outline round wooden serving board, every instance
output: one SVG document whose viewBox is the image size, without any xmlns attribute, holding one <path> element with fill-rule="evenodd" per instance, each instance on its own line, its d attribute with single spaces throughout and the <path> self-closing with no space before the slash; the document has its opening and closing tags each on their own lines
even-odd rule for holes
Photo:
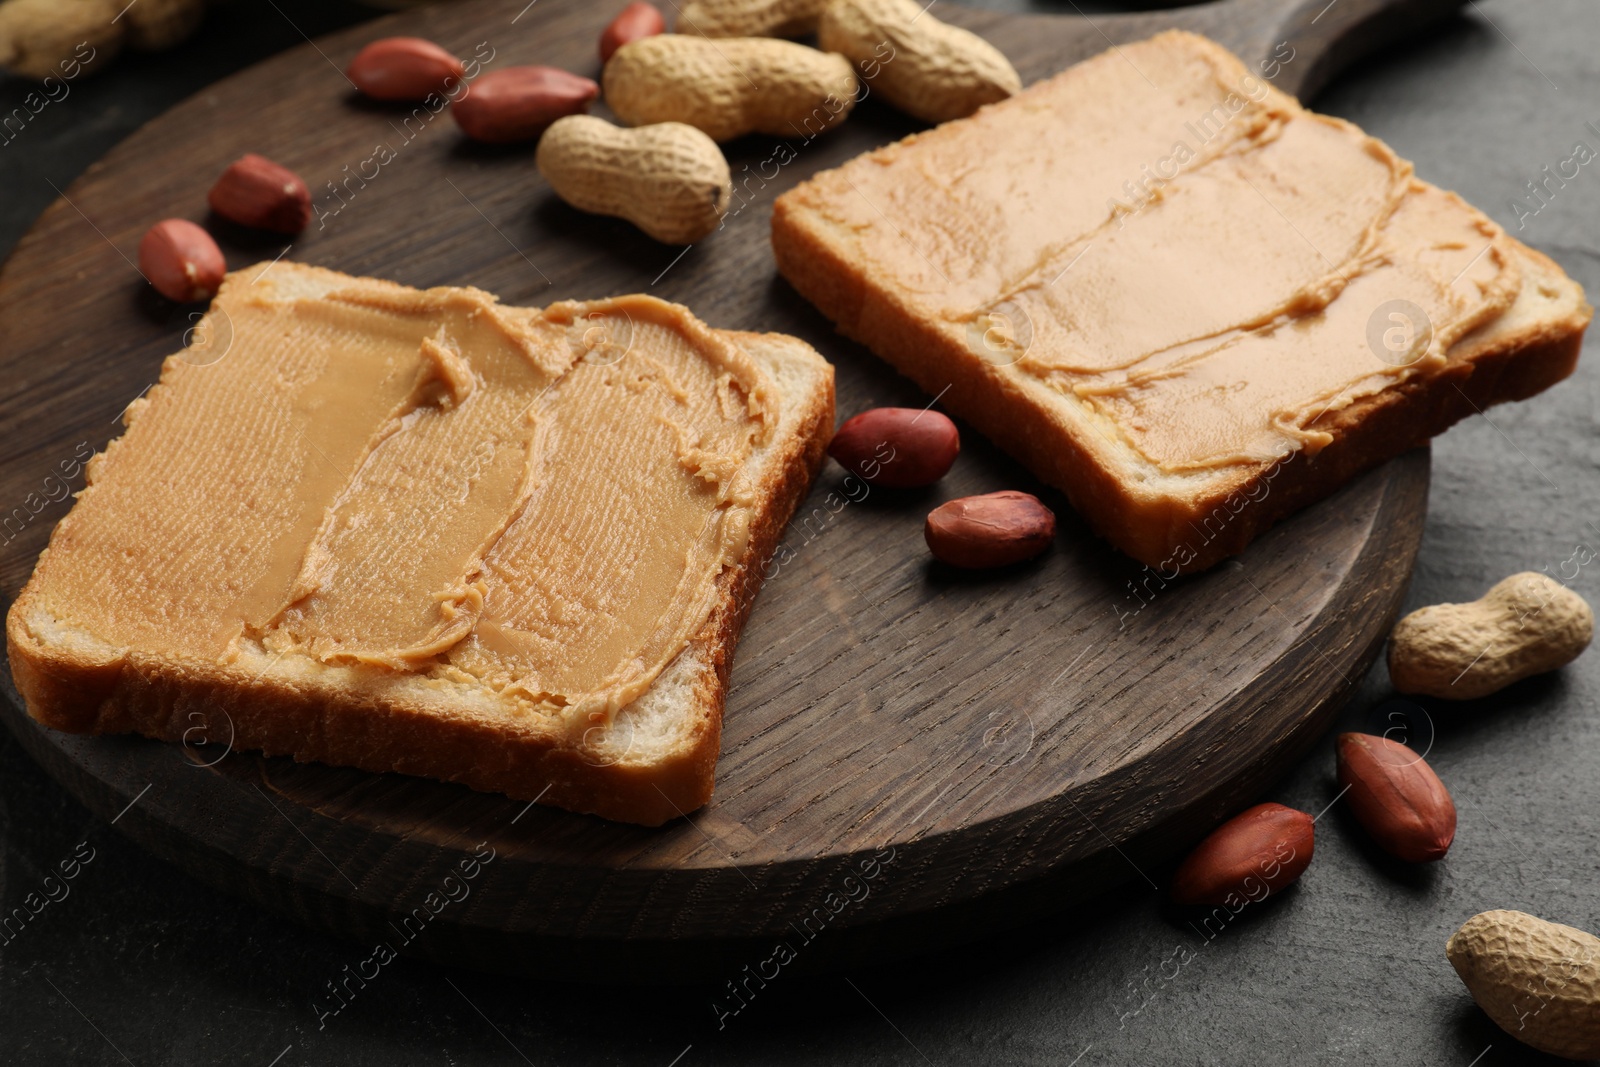
<svg viewBox="0 0 1600 1067">
<path fill-rule="evenodd" d="M 1238 559 L 1196 578 L 1164 584 L 1092 536 L 1061 499 L 969 431 L 955 471 L 927 492 L 846 500 L 838 468 L 826 469 L 787 537 L 792 556 L 762 589 L 733 670 L 714 802 L 659 830 L 616 824 L 432 782 L 229 752 L 221 726 L 185 745 L 53 734 L 28 720 L 9 687 L 2 714 L 29 751 L 79 798 L 137 841 L 207 881 L 329 930 L 430 958 L 489 968 L 602 979 L 718 978 L 730 964 L 769 957 L 776 939 L 806 944 L 796 965 L 815 968 L 967 938 L 1133 879 L 1161 880 L 1164 860 L 1259 792 L 1315 739 L 1372 659 L 1399 606 L 1420 536 L 1429 473 L 1425 450 L 1400 458 L 1276 529 Z M 225 163 L 252 150 L 292 166 L 310 182 L 321 217 L 287 251 L 293 259 L 418 286 L 474 284 L 521 305 L 641 291 L 684 303 L 716 327 L 784 331 L 806 338 L 836 364 L 841 417 L 878 404 L 925 405 L 929 399 L 833 329 L 776 275 L 767 236 L 772 198 L 806 176 L 912 131 L 915 124 L 869 99 L 840 130 L 792 147 L 796 158 L 770 177 L 776 139 L 751 137 L 728 147 L 743 202 L 724 230 L 688 249 L 658 245 L 623 222 L 578 214 L 551 196 L 533 167 L 533 145 L 493 150 L 465 142 L 450 119 L 360 101 L 339 71 L 365 41 L 401 32 L 433 38 L 461 56 L 494 54 L 488 68 L 542 62 L 597 76 L 596 38 L 618 3 L 480 0 L 402 13 L 292 50 L 208 88 L 148 125 L 95 164 L 37 221 L 0 273 L 0 430 L 6 443 L 0 499 L 40 513 L 7 536 L 1 576 L 8 600 L 20 589 L 65 502 L 38 508 L 60 463 L 116 434 L 119 412 L 151 383 L 191 319 L 153 295 L 130 263 L 145 227 L 173 214 L 204 220 L 206 191 Z M 940 3 L 936 14 L 991 39 L 1032 83 L 1106 47 L 1176 25 L 1205 31 L 1253 63 L 1294 50 L 1274 81 L 1304 97 L 1344 63 L 1453 9 L 1454 0 L 1227 0 L 1172 12 L 1086 18 L 1001 16 Z M 1019 572 L 970 577 L 930 564 L 920 533 L 926 510 L 944 499 L 1006 487 L 1040 491 L 1063 520 L 1055 549 Z M 447 888 L 462 859 L 488 850 L 460 898 L 432 915 L 420 934 L 400 920 Z M 279 255 L 285 245 L 214 224 L 233 268 Z"/>
</svg>

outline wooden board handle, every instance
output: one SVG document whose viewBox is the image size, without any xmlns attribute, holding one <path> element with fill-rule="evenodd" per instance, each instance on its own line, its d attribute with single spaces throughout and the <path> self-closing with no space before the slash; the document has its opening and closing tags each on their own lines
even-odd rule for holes
<svg viewBox="0 0 1600 1067">
<path fill-rule="evenodd" d="M 1280 41 L 1286 41 L 1297 53 L 1292 63 L 1283 65 L 1283 76 L 1274 83 L 1306 102 L 1321 90 L 1337 73 L 1367 55 L 1410 38 L 1459 10 L 1466 0 L 1298 0 L 1280 20 Z M 1270 61 L 1274 55 L 1270 47 L 1266 55 L 1257 58 Z M 1242 4 L 1253 0 L 1234 0 Z"/>
<path fill-rule="evenodd" d="M 1007 53 L 1027 83 L 1051 75 L 1110 46 L 1133 42 L 1175 27 L 1202 34 L 1227 47 L 1277 87 L 1307 102 L 1341 70 L 1363 57 L 1415 35 L 1458 10 L 1466 0 L 1219 0 L 1191 7 L 1111 15 L 1010 15 L 940 4 L 938 16 L 978 32 Z"/>
</svg>

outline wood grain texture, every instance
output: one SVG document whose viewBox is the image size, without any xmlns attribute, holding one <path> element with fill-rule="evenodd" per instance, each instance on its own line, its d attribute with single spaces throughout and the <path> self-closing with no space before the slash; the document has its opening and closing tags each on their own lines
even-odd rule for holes
<svg viewBox="0 0 1600 1067">
<path fill-rule="evenodd" d="M 1163 583 L 1093 538 L 1059 498 L 971 433 L 955 470 L 935 490 L 863 495 L 831 468 L 793 522 L 784 556 L 757 603 L 733 672 L 716 800 L 703 811 L 655 832 L 520 804 L 442 784 L 228 753 L 226 723 L 197 721 L 193 747 L 50 734 L 8 700 L 1 712 L 30 752 L 92 808 L 133 838 L 211 882 L 329 930 L 432 958 L 497 969 L 620 978 L 714 977 L 732 961 L 766 958 L 776 937 L 805 941 L 800 968 L 965 938 L 1135 877 L 1161 878 L 1160 861 L 1256 793 L 1313 740 L 1372 657 L 1398 606 L 1421 533 L 1428 454 L 1405 456 L 1275 530 L 1234 563 L 1181 583 Z M 584 216 L 551 198 L 532 166 L 532 145 L 492 150 L 463 142 L 451 120 L 358 101 L 338 70 L 366 40 L 402 31 L 432 38 L 465 56 L 487 41 L 493 68 L 534 61 L 594 73 L 596 38 L 610 7 L 479 1 L 408 12 L 286 53 L 197 94 L 111 151 L 42 216 L 0 273 L 0 429 L 11 448 L 0 472 L 0 501 L 25 513 L 6 530 L 0 584 L 13 597 L 64 508 L 46 479 L 84 443 L 102 447 L 123 407 L 149 385 L 191 320 L 144 287 L 129 261 L 149 222 L 174 214 L 203 219 L 205 190 L 227 161 L 254 150 L 297 169 L 312 186 L 319 217 L 287 254 L 301 261 L 418 285 L 475 284 L 521 305 L 642 290 L 686 303 L 715 327 L 791 331 L 836 362 L 841 417 L 880 403 L 923 405 L 929 400 L 831 328 L 775 275 L 766 234 L 772 199 L 804 177 L 917 128 L 869 98 L 839 131 L 790 145 L 794 159 L 773 169 L 779 141 L 750 137 L 728 146 L 739 194 L 725 229 L 688 250 L 657 244 L 621 222 Z M 1306 95 L 1341 65 L 1455 7 L 1445 0 L 1226 0 L 1168 13 L 1082 18 L 1000 16 L 941 5 L 939 15 L 985 34 L 1033 81 L 1107 47 L 1176 25 L 1208 33 L 1252 63 L 1293 50 L 1274 83 Z M 960 576 L 926 561 L 921 517 L 943 499 L 1001 488 L 1037 491 L 1062 514 L 1059 543 L 1043 560 L 1002 577 Z M 465 898 L 405 942 L 390 921 L 420 904 L 481 841 L 496 849 Z M 217 225 L 231 267 L 278 255 L 285 246 Z M 894 850 L 863 891 L 859 866 L 881 848 Z M 848 902 L 805 928 L 797 927 L 832 895 Z"/>
</svg>

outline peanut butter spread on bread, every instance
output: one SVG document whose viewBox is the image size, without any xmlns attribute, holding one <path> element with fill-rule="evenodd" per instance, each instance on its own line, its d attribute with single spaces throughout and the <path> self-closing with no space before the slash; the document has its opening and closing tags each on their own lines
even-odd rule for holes
<svg viewBox="0 0 1600 1067">
<path fill-rule="evenodd" d="M 1106 435 L 1120 439 L 1162 472 L 1198 471 L 1265 462 L 1301 449 L 1314 454 L 1333 438 L 1317 427 L 1320 416 L 1443 365 L 1453 342 L 1499 317 L 1516 300 L 1522 280 L 1500 228 L 1459 198 L 1421 182 L 1387 146 L 1344 121 L 1311 113 L 1217 45 L 1176 31 L 1100 55 L 973 117 L 921 133 L 820 175 L 788 195 L 852 236 L 864 270 L 897 293 L 912 315 L 967 338 L 976 353 L 1085 403 Z"/>
<path fill-rule="evenodd" d="M 200 343 L 166 360 L 160 382 L 128 410 L 126 432 L 91 464 L 88 486 L 59 528 L 35 575 L 57 617 L 108 644 L 189 661 L 230 663 L 243 649 L 367 668 L 378 684 L 390 673 L 485 684 L 530 711 L 566 715 L 578 724 L 605 719 L 645 691 L 707 623 L 723 570 L 743 558 L 754 496 L 744 469 L 775 431 L 776 409 L 767 375 L 744 351 L 676 305 L 641 296 L 528 310 L 500 306 L 490 294 L 467 288 L 416 289 L 320 271 L 313 291 L 275 285 L 271 267 L 230 273 L 199 331 Z"/>
</svg>

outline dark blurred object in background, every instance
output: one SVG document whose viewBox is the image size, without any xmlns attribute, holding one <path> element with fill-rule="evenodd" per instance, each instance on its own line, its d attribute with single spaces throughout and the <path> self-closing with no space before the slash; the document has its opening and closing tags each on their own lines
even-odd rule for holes
<svg viewBox="0 0 1600 1067">
<path fill-rule="evenodd" d="M 0 75 L 0 223 L 0 247 L 9 250 L 52 200 L 107 148 L 179 101 L 234 72 L 291 46 L 384 13 L 376 7 L 342 0 L 237 0 L 213 5 L 197 31 L 183 43 L 162 52 L 124 51 L 103 69 L 88 69 L 43 87 L 36 81 L 13 75 Z"/>
</svg>

